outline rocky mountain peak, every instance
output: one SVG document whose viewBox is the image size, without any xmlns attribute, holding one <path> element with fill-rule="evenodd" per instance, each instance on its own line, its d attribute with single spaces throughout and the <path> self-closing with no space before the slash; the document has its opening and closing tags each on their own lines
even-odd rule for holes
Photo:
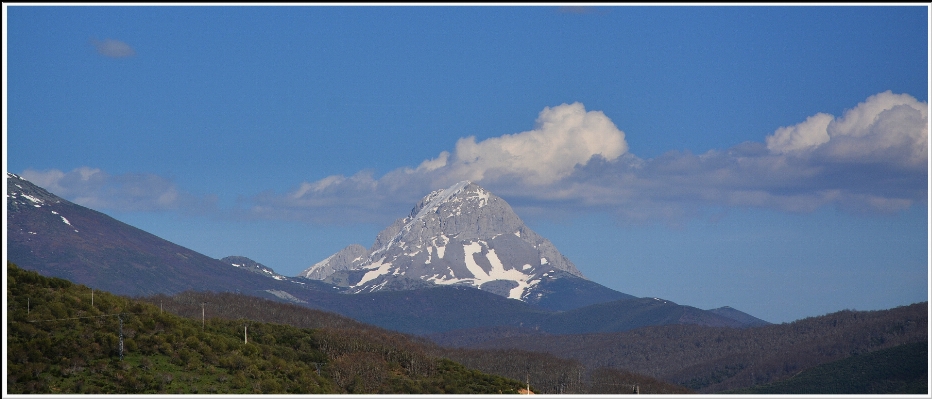
<svg viewBox="0 0 932 399">
<path fill-rule="evenodd" d="M 577 268 L 547 240 L 529 229 L 504 200 L 470 181 L 462 181 L 444 189 L 435 190 L 421 199 L 406 217 L 399 219 L 380 233 L 368 251 L 358 244 L 351 245 L 302 272 L 301 277 L 324 280 L 330 283 L 345 286 L 356 292 L 368 292 L 386 289 L 403 289 L 431 284 L 472 286 L 511 298 L 525 300 L 534 293 L 532 288 L 544 279 L 562 275 L 584 278 Z"/>
<path fill-rule="evenodd" d="M 487 238 L 503 234 L 513 234 L 527 228 L 505 201 L 470 181 L 462 181 L 448 188 L 432 192 L 417 203 L 408 216 L 385 231 L 372 249 L 373 255 L 386 250 L 394 243 L 414 243 L 435 240 L 441 237 L 454 237 L 460 240 Z M 391 234 L 391 238 L 386 237 Z"/>
</svg>

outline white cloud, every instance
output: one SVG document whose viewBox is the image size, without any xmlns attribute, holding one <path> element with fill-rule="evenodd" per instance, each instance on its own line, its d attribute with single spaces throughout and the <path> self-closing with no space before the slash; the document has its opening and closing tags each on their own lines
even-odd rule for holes
<svg viewBox="0 0 932 399">
<path fill-rule="evenodd" d="M 679 223 L 713 209 L 736 207 L 767 208 L 790 212 L 810 212 L 826 205 L 853 212 L 893 213 L 928 200 L 928 106 L 908 95 L 885 92 L 871 97 L 838 117 L 819 112 L 796 125 L 779 128 L 760 142 L 746 142 L 727 149 L 697 154 L 673 151 L 647 160 L 627 152 L 626 136 L 602 112 L 588 111 L 578 103 L 543 109 L 533 130 L 477 141 L 472 136 L 458 140 L 452 151 L 445 151 L 415 167 L 400 167 L 377 178 L 371 171 L 361 171 L 349 177 L 338 175 L 300 184 L 286 193 L 266 192 L 246 200 L 245 208 L 234 209 L 242 217 L 295 220 L 317 223 L 373 223 L 383 225 L 406 214 L 425 193 L 469 178 L 504 198 L 525 215 L 555 215 L 590 210 L 611 212 L 623 220 Z M 59 195 L 91 208 L 127 210 L 203 209 L 211 203 L 180 191 L 170 180 L 153 175 L 132 174 L 113 176 L 100 170 L 84 167 L 69 172 L 28 170 L 21 175 Z"/>
<path fill-rule="evenodd" d="M 629 149 L 623 134 L 601 111 L 587 111 L 581 102 L 544 108 L 540 113 L 533 130 L 490 138 L 477 142 L 475 137 L 460 138 L 452 152 L 442 151 L 436 158 L 423 161 L 417 168 L 404 167 L 394 170 L 376 180 L 369 172 L 361 172 L 351 177 L 329 176 L 314 182 L 303 182 L 295 189 L 284 195 L 266 193 L 256 197 L 252 212 L 263 217 L 296 218 L 321 222 L 334 220 L 353 221 L 386 220 L 386 209 L 391 209 L 400 214 L 409 210 L 413 203 L 431 190 L 463 180 L 471 180 L 493 187 L 497 185 L 509 186 L 546 187 L 557 181 L 570 175 L 578 167 L 596 159 L 615 160 Z M 397 213 L 390 213 L 389 221 L 396 217 Z"/>
<path fill-rule="evenodd" d="M 435 170 L 446 166 L 449 159 L 450 153 L 444 150 L 437 158 L 429 160 L 424 161 L 418 166 L 417 171 L 422 171 L 427 172 Z"/>
<path fill-rule="evenodd" d="M 780 127 L 773 135 L 766 137 L 767 148 L 777 153 L 786 153 L 810 149 L 816 147 L 829 141 L 830 138 L 827 131 L 829 124 L 834 120 L 833 116 L 823 113 L 819 113 L 808 118 L 806 121 L 790 127 Z"/>
<path fill-rule="evenodd" d="M 608 207 L 626 219 L 673 219 L 694 213 L 704 207 L 758 207 L 793 212 L 809 212 L 824 206 L 833 206 L 853 212 L 896 212 L 928 200 L 928 105 L 908 95 L 885 92 L 870 97 L 840 117 L 819 113 L 794 126 L 779 128 L 762 143 L 744 143 L 726 150 L 714 150 L 700 155 L 672 152 L 656 158 L 627 163 L 607 162 L 582 168 L 559 184 L 567 198 L 580 205 Z"/>
<path fill-rule="evenodd" d="M 661 220 L 675 223 L 702 213 L 705 208 L 754 207 L 806 213 L 827 205 L 855 212 L 895 212 L 927 200 L 928 105 L 906 94 L 886 92 L 872 96 L 838 117 L 819 112 L 798 124 L 780 128 L 760 142 L 750 142 L 698 155 L 687 152 L 670 152 L 652 159 L 642 159 L 628 152 L 625 136 L 601 111 L 587 111 L 580 102 L 543 109 L 533 130 L 478 141 L 473 137 L 460 138 L 451 152 L 445 151 L 414 168 L 402 167 L 377 178 L 365 171 L 351 177 L 333 176 L 310 183 L 306 182 L 286 195 L 268 194 L 256 198 L 254 211 L 267 215 L 278 214 L 318 221 L 330 220 L 382 222 L 401 216 L 426 193 L 468 178 L 509 200 L 518 209 L 545 214 L 591 209 L 609 211 L 626 220 L 640 221 Z"/>
<path fill-rule="evenodd" d="M 122 41 L 111 39 L 106 39 L 103 41 L 92 40 L 92 43 L 99 54 L 112 58 L 122 58 L 134 56 L 135 52 L 133 48 L 126 43 Z"/>
<path fill-rule="evenodd" d="M 570 174 L 577 165 L 585 165 L 595 154 L 612 161 L 628 150 L 624 133 L 617 128 L 611 120 L 599 111 L 586 111 L 583 104 L 577 102 L 544 109 L 539 115 L 534 130 L 491 138 L 478 142 L 472 137 L 458 139 L 451 161 L 441 170 L 441 161 L 447 157 L 445 152 L 435 160 L 425 161 L 421 166 L 430 165 L 431 171 L 440 170 L 450 180 L 471 180 L 475 181 L 492 180 L 502 177 L 509 176 L 529 185 L 545 185 L 561 179 Z"/>
<path fill-rule="evenodd" d="M 920 102 L 907 94 L 897 94 L 887 91 L 872 96 L 852 109 L 846 111 L 843 117 L 837 119 L 829 115 L 820 113 L 795 126 L 781 128 L 766 139 L 768 149 L 775 153 L 801 155 L 830 161 L 853 163 L 888 163 L 906 167 L 924 166 L 928 158 L 928 105 Z"/>
</svg>

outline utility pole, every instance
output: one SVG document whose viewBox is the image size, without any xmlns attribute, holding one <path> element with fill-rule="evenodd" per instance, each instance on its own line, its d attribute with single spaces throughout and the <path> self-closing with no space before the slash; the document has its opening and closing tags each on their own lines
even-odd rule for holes
<svg viewBox="0 0 932 399">
<path fill-rule="evenodd" d="M 202 307 L 202 331 L 205 327 L 205 312 L 204 308 L 205 304 L 204 302 L 201 303 Z"/>
<path fill-rule="evenodd" d="M 92 301 L 92 308 L 94 305 L 94 291 L 93 287 L 91 291 Z"/>
<path fill-rule="evenodd" d="M 248 343 L 247 332 L 248 327 L 248 323 L 244 325 L 244 344 Z"/>
<path fill-rule="evenodd" d="M 118 315 L 120 328 L 119 333 L 119 344 L 120 360 L 122 363 L 123 359 L 123 351 L 124 347 L 123 340 L 123 325 L 122 314 Z"/>
<path fill-rule="evenodd" d="M 528 361 L 526 364 L 526 386 L 527 394 L 529 395 L 531 394 L 529 382 L 530 363 L 530 359 L 528 357 Z"/>
</svg>

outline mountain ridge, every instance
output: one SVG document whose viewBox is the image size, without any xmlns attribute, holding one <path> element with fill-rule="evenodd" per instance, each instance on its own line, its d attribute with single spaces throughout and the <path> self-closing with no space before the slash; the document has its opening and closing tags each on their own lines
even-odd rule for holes
<svg viewBox="0 0 932 399">
<path fill-rule="evenodd" d="M 24 268 L 122 295 L 147 295 L 161 293 L 175 293 L 187 290 L 218 290 L 260 292 L 269 289 L 290 290 L 308 283 L 281 281 L 264 277 L 170 242 L 99 212 L 67 201 L 14 174 L 8 173 L 7 220 L 7 258 L 15 261 Z"/>
</svg>

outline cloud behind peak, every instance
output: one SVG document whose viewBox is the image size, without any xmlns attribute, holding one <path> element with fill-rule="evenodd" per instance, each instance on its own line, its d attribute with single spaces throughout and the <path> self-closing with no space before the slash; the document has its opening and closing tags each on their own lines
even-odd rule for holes
<svg viewBox="0 0 932 399">
<path fill-rule="evenodd" d="M 449 162 L 441 167 L 436 166 L 448 156 L 443 152 L 437 159 L 426 161 L 421 165 L 446 176 L 445 181 L 461 180 L 492 181 L 502 178 L 515 179 L 530 185 L 547 185 L 568 176 L 577 165 L 584 165 L 596 155 L 612 161 L 629 150 L 624 133 L 601 111 L 586 111 L 583 103 L 576 103 L 544 108 L 540 113 L 533 130 L 490 138 L 477 142 L 474 136 L 459 139 Z"/>
</svg>

